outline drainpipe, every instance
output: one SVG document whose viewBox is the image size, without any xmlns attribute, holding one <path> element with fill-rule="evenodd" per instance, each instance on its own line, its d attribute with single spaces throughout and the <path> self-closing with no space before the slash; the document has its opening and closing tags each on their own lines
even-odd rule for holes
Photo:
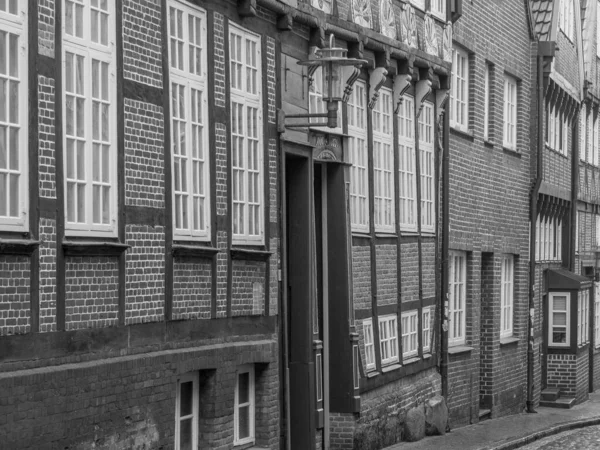
<svg viewBox="0 0 600 450">
<path fill-rule="evenodd" d="M 537 169 L 535 175 L 535 179 L 530 198 L 530 240 L 529 245 L 530 255 L 529 284 L 530 282 L 529 296 L 528 346 L 527 353 L 527 398 L 526 405 L 528 413 L 537 413 L 534 409 L 534 337 L 536 260 L 535 261 L 536 243 L 537 202 L 540 188 L 543 177 L 544 126 L 544 64 L 550 65 L 550 58 L 554 56 L 555 46 L 554 41 L 537 41 L 537 47 L 537 127 Z M 546 57 L 551 57 L 545 60 Z"/>
<path fill-rule="evenodd" d="M 450 101 L 447 102 L 443 118 L 444 123 L 443 128 L 443 134 L 442 185 L 443 207 L 442 216 L 443 220 L 442 231 L 442 267 L 441 288 L 440 317 L 441 345 L 440 352 L 441 356 L 440 367 L 442 396 L 448 401 L 448 303 L 449 243 L 449 232 L 450 228 L 449 213 L 449 116 Z"/>
</svg>

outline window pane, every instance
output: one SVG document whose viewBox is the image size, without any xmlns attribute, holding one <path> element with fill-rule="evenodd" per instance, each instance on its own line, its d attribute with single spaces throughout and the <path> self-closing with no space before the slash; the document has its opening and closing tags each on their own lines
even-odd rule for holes
<svg viewBox="0 0 600 450">
<path fill-rule="evenodd" d="M 193 397 L 193 381 L 182 383 L 180 385 L 180 416 L 186 416 L 192 413 Z"/>
<path fill-rule="evenodd" d="M 553 299 L 553 309 L 559 311 L 564 311 L 566 310 L 567 302 L 567 297 L 565 296 L 554 296 Z"/>
<path fill-rule="evenodd" d="M 249 372 L 247 372 L 238 374 L 238 403 L 241 404 L 249 402 L 249 380 L 250 376 Z"/>
<path fill-rule="evenodd" d="M 192 418 L 180 421 L 180 450 L 192 450 L 192 440 L 193 442 L 192 435 Z"/>
<path fill-rule="evenodd" d="M 250 436 L 250 406 L 239 407 L 238 418 L 239 419 L 238 426 L 238 439 L 242 439 L 246 438 Z"/>
</svg>

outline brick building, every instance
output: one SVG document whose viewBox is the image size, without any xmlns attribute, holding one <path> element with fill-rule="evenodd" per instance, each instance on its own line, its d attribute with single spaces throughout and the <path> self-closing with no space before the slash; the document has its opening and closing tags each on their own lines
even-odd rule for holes
<svg viewBox="0 0 600 450">
<path fill-rule="evenodd" d="M 235 2 L 160 0 L 89 1 L 12 0 L 0 3 L 1 80 L 0 151 L 0 430 L 2 448 L 229 448 L 253 443 L 264 448 L 279 448 L 279 356 L 277 316 L 279 303 L 278 168 L 276 121 L 276 27 L 274 14 L 262 9 L 249 19 Z"/>
<path fill-rule="evenodd" d="M 529 127 L 532 83 L 531 40 L 527 5 L 522 2 L 491 2 L 463 3 L 463 16 L 454 29 L 454 51 L 450 113 L 449 253 L 448 314 L 448 404 L 452 426 L 474 423 L 481 419 L 520 412 L 525 402 L 529 255 L 528 229 L 530 176 L 530 132 Z"/>
</svg>

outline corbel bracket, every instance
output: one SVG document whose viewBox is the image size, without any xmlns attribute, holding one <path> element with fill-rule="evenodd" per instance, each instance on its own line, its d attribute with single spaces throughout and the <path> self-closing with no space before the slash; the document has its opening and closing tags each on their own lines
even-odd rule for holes
<svg viewBox="0 0 600 450">
<path fill-rule="evenodd" d="M 402 102 L 403 96 L 411 86 L 412 76 L 412 72 L 408 72 L 410 73 L 396 75 L 394 79 L 393 92 L 393 99 L 395 107 L 394 112 L 397 113 Z"/>
<path fill-rule="evenodd" d="M 308 87 L 310 88 L 312 85 L 314 81 L 314 74 L 317 69 L 320 66 L 316 65 L 312 65 L 307 67 Z M 310 60 L 315 59 L 319 59 L 320 57 L 319 48 L 315 46 L 311 46 L 309 49 L 308 55 L 308 59 Z"/>
<path fill-rule="evenodd" d="M 441 77 L 440 80 L 440 86 L 436 92 L 436 102 L 437 120 L 439 124 L 442 114 L 445 110 L 447 102 L 449 97 L 450 91 L 450 84 L 449 77 Z"/>
<path fill-rule="evenodd" d="M 277 22 L 277 29 L 283 31 L 291 31 L 293 28 L 293 16 L 291 13 L 287 13 L 279 16 L 278 15 Z"/>
<path fill-rule="evenodd" d="M 361 71 L 360 69 L 353 66 L 346 66 L 342 69 L 345 79 L 346 77 L 346 85 L 344 89 L 344 94 L 342 100 L 345 103 L 347 103 L 353 90 L 353 86 L 356 81 L 360 75 Z"/>
<path fill-rule="evenodd" d="M 257 9 L 256 0 L 238 0 L 237 5 L 237 10 L 240 17 L 257 17 Z"/>
<path fill-rule="evenodd" d="M 376 103 L 379 96 L 379 91 L 385 82 L 387 77 L 387 69 L 384 67 L 378 67 L 370 71 L 370 82 L 369 103 L 368 105 L 370 109 L 373 109 Z"/>
<path fill-rule="evenodd" d="M 415 101 L 419 108 L 416 115 L 417 120 L 419 118 L 423 107 L 423 103 L 427 100 L 432 90 L 432 69 L 425 69 L 421 71 L 419 80 L 416 84 L 415 93 Z"/>
</svg>

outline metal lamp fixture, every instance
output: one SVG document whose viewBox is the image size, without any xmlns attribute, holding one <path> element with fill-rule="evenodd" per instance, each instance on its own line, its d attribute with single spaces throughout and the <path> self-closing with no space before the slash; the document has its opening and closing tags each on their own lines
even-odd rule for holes
<svg viewBox="0 0 600 450">
<path fill-rule="evenodd" d="M 346 49 L 339 47 L 335 47 L 335 36 L 331 34 L 328 48 L 320 49 L 317 58 L 298 62 L 299 65 L 308 66 L 310 72 L 321 66 L 322 70 L 323 101 L 327 103 L 327 113 L 300 114 L 286 115 L 284 111 L 280 111 L 280 131 L 284 132 L 286 128 L 299 128 L 313 126 L 334 128 L 338 127 L 337 116 L 340 101 L 346 102 L 352 86 L 358 77 L 361 67 L 368 62 L 362 59 L 348 58 Z M 327 118 L 327 122 L 319 123 L 305 123 L 285 124 L 286 119 L 298 119 L 300 118 Z M 353 68 L 348 79 L 344 80 L 344 68 L 349 66 Z"/>
</svg>

